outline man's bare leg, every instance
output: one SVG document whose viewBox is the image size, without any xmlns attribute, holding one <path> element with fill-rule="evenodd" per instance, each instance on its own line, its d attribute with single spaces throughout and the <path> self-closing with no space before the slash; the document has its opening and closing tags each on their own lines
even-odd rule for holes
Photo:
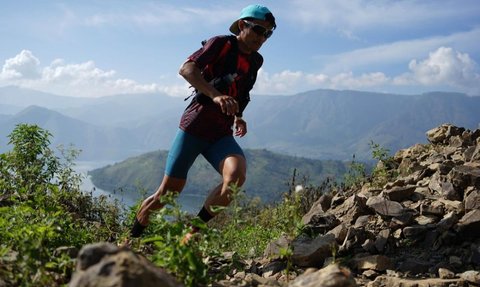
<svg viewBox="0 0 480 287">
<path fill-rule="evenodd" d="M 246 162 L 244 157 L 239 155 L 233 155 L 228 157 L 221 163 L 220 168 L 222 172 L 222 183 L 212 190 L 205 202 L 204 206 L 213 216 L 217 215 L 211 210 L 211 207 L 218 206 L 225 207 L 229 205 L 232 200 L 231 196 L 232 194 L 231 185 L 236 185 L 237 187 L 241 187 L 245 181 L 246 177 Z"/>
<path fill-rule="evenodd" d="M 144 200 L 141 205 L 136 215 L 134 226 L 132 228 L 131 233 L 132 237 L 139 237 L 143 231 L 144 228 L 148 225 L 149 221 L 150 214 L 154 211 L 159 209 L 163 207 L 163 205 L 160 201 L 161 196 L 163 196 L 167 191 L 178 192 L 182 191 L 186 183 L 186 179 L 176 178 L 165 175 L 163 179 L 161 184 L 155 193 Z"/>
<path fill-rule="evenodd" d="M 219 213 L 214 211 L 210 207 L 220 206 L 225 207 L 232 201 L 231 192 L 232 194 L 231 185 L 235 184 L 239 187 L 241 187 L 245 181 L 246 175 L 246 162 L 244 157 L 239 155 L 233 155 L 228 157 L 221 163 L 220 168 L 223 178 L 222 182 L 213 189 L 208 196 L 202 208 L 198 215 L 203 221 L 207 222 L 212 218 Z M 194 226 L 191 231 L 183 238 L 182 243 L 186 244 L 197 230 Z"/>
</svg>

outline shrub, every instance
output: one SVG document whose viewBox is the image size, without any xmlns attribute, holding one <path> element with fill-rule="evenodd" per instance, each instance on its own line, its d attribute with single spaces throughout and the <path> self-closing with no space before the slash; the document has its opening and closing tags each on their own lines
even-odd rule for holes
<svg viewBox="0 0 480 287">
<path fill-rule="evenodd" d="M 73 270 L 73 261 L 68 255 L 57 252 L 59 247 L 70 247 L 79 249 L 84 244 L 97 241 L 112 240 L 121 230 L 119 219 L 122 211 L 116 204 L 107 202 L 105 198 L 95 198 L 90 194 L 83 193 L 80 188 L 81 177 L 73 171 L 74 161 L 79 152 L 72 149 L 65 150 L 61 148 L 59 153 L 63 157 L 58 157 L 50 147 L 51 134 L 35 125 L 18 124 L 9 136 L 9 143 L 14 147 L 8 152 L 0 155 L 0 231 L 0 277 L 10 286 L 58 286 L 67 283 Z"/>
</svg>

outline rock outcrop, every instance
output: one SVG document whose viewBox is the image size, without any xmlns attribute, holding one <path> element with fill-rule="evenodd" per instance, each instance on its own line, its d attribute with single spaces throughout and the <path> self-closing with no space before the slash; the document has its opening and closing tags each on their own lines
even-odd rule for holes
<svg viewBox="0 0 480 287">
<path fill-rule="evenodd" d="M 423 145 L 418 144 L 410 148 L 398 151 L 388 163 L 380 162 L 378 168 L 382 168 L 387 180 L 382 186 L 375 186 L 376 181 L 372 180 L 357 189 L 341 190 L 333 195 L 332 205 L 327 208 L 319 202 L 313 204 L 312 210 L 303 217 L 306 227 L 321 232 L 308 243 L 297 251 L 299 260 L 294 261 L 298 266 L 309 267 L 320 267 L 330 261 L 312 250 L 317 248 L 315 242 L 330 235 L 334 236 L 335 242 L 331 244 L 331 250 L 337 251 L 336 258 L 352 257 L 346 264 L 356 275 L 358 285 L 367 286 L 471 286 L 467 284 L 480 284 L 480 203 L 480 130 L 472 131 L 446 124 L 426 132 L 430 143 Z M 295 243 L 299 239 L 294 239 L 289 245 L 295 247 Z"/>
<path fill-rule="evenodd" d="M 100 287 L 111 286 L 134 287 L 179 287 L 183 286 L 170 275 L 161 269 L 156 267 L 146 259 L 126 249 L 121 249 L 114 245 L 106 243 L 99 243 L 84 246 L 79 252 L 76 271 L 68 287 Z"/>
</svg>

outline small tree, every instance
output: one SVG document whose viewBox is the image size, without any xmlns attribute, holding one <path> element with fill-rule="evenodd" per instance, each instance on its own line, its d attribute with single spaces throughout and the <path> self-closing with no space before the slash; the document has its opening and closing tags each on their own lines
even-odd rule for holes
<svg viewBox="0 0 480 287">
<path fill-rule="evenodd" d="M 50 133 L 36 125 L 18 124 L 9 136 L 9 143 L 13 146 L 10 151 L 0 155 L 0 276 L 7 286 L 62 286 L 67 282 L 74 267 L 74 262 L 68 255 L 56 255 L 55 249 L 63 246 L 79 248 L 86 243 L 116 238 L 121 228 L 119 221 L 120 211 L 117 205 L 84 193 L 80 189 L 80 177 L 73 169 L 74 161 L 78 151 L 60 149 L 61 158 L 57 157 L 50 147 Z"/>
<path fill-rule="evenodd" d="M 13 148 L 9 153 L 3 154 L 0 160 L 0 165 L 2 180 L 3 193 L 12 193 L 16 191 L 21 194 L 23 192 L 27 196 L 33 192 L 39 187 L 51 182 L 59 166 L 59 160 L 49 146 L 51 134 L 47 131 L 42 129 L 36 125 L 18 124 L 9 136 L 9 144 L 13 145 Z"/>
</svg>

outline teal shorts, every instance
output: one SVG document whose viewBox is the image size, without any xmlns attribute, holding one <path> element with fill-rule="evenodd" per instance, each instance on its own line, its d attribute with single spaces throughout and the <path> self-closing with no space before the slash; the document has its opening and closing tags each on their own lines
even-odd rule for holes
<svg viewBox="0 0 480 287">
<path fill-rule="evenodd" d="M 176 135 L 168 155 L 165 170 L 165 174 L 172 177 L 186 179 L 188 172 L 198 155 L 202 154 L 207 161 L 221 174 L 220 163 L 229 156 L 234 155 L 238 155 L 245 156 L 241 148 L 235 140 L 233 136 L 226 136 L 212 143 L 189 134 L 180 129 L 179 128 Z"/>
</svg>

